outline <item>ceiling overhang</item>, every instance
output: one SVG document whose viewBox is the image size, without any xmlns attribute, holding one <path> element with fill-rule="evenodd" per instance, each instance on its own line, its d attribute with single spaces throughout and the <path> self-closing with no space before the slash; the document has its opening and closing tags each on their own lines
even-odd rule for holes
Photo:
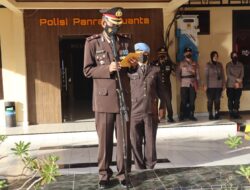
<svg viewBox="0 0 250 190">
<path fill-rule="evenodd" d="M 100 1 L 94 0 L 0 0 L 0 5 L 2 5 L 11 10 L 18 13 L 22 12 L 23 10 L 34 9 L 100 9 L 114 7 L 118 6 L 121 7 L 129 9 L 133 9 L 156 8 L 162 8 L 167 10 L 169 9 L 173 10 L 179 7 L 188 2 L 188 0 L 138 0 L 134 1 L 130 0 L 98 0 Z"/>
<path fill-rule="evenodd" d="M 35 3 L 42 2 L 96 2 L 100 3 L 105 2 L 126 2 L 126 3 L 130 2 L 134 3 L 132 2 L 149 2 L 153 3 L 160 2 L 165 2 L 167 3 L 171 1 L 172 0 L 154 0 L 156 1 L 152 0 L 16 0 L 16 2 L 31 2 Z"/>
</svg>

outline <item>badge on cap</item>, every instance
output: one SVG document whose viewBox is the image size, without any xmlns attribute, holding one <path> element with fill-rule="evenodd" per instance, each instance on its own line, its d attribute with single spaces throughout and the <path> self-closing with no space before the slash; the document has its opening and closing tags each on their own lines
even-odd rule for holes
<svg viewBox="0 0 250 190">
<path fill-rule="evenodd" d="M 121 25 L 123 21 L 122 18 L 123 14 L 122 12 L 123 8 L 119 7 L 113 7 L 115 8 L 107 9 L 103 9 L 99 11 L 104 14 L 102 15 L 105 16 L 108 21 L 116 25 Z"/>
<path fill-rule="evenodd" d="M 122 13 L 123 14 L 121 10 L 122 9 L 118 9 L 115 14 L 116 17 L 122 17 Z"/>
</svg>

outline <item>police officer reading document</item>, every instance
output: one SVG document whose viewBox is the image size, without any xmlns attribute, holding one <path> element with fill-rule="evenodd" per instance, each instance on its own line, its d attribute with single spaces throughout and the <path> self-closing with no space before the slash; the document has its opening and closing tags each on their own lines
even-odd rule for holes
<svg viewBox="0 0 250 190">
<path fill-rule="evenodd" d="M 111 46 L 111 36 L 116 38 L 117 47 L 117 51 L 120 57 L 125 57 L 128 53 L 128 38 L 120 36 L 117 33 L 122 23 L 122 8 L 118 7 L 100 11 L 103 15 L 101 24 L 104 30 L 101 34 L 97 34 L 90 37 L 86 40 L 84 59 L 84 73 L 86 77 L 93 77 L 93 110 L 95 113 L 96 128 L 99 141 L 98 157 L 99 177 L 99 189 L 104 189 L 109 187 L 110 183 L 110 179 L 113 173 L 110 167 L 112 161 L 113 145 L 113 139 L 114 129 L 116 129 L 117 146 L 116 157 L 118 171 L 117 176 L 122 188 L 126 188 L 126 184 L 123 154 L 123 138 L 118 95 L 116 89 L 118 88 L 116 71 L 121 68 L 115 61 Z M 127 74 L 121 76 L 122 81 L 129 81 Z M 130 166 L 130 159 L 128 154 L 128 166 Z M 129 140 L 127 140 L 128 151 L 129 153 Z M 131 98 L 125 97 L 126 101 Z M 128 90 L 128 86 L 123 88 Z M 128 97 L 128 94 L 124 95 Z M 129 181 L 128 184 L 130 186 Z"/>
</svg>

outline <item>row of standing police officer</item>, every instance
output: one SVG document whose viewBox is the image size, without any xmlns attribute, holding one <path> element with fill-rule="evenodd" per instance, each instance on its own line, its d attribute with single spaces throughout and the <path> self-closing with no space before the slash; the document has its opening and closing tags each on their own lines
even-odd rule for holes
<svg viewBox="0 0 250 190">
<path fill-rule="evenodd" d="M 84 65 L 84 76 L 93 78 L 93 111 L 95 112 L 96 126 L 99 141 L 98 156 L 99 178 L 99 189 L 104 189 L 109 185 L 110 179 L 113 173 L 110 167 L 112 161 L 113 145 L 113 134 L 115 129 L 117 141 L 117 153 L 116 157 L 118 170 L 117 177 L 122 187 L 125 187 L 130 182 L 126 181 L 123 154 L 123 136 L 120 111 L 119 99 L 117 93 L 118 88 L 116 71 L 120 70 L 122 84 L 124 87 L 124 94 L 128 107 L 130 107 L 130 99 L 136 98 L 134 94 L 130 98 L 130 90 L 144 92 L 145 88 L 149 87 L 145 98 L 143 101 L 151 103 L 153 99 L 161 97 L 160 93 L 156 96 L 151 96 L 152 92 L 159 88 L 166 87 L 158 92 L 163 92 L 168 95 L 161 99 L 161 109 L 167 107 L 168 111 L 168 120 L 173 123 L 173 114 L 171 102 L 171 92 L 170 75 L 173 70 L 172 64 L 167 59 L 165 49 L 160 50 L 158 62 L 152 64 L 161 68 L 159 69 L 152 69 L 152 73 L 149 75 L 137 78 L 133 77 L 140 74 L 136 72 L 131 75 L 126 75 L 129 71 L 125 69 L 121 69 L 114 60 L 113 50 L 111 44 L 111 37 L 115 38 L 118 55 L 121 58 L 127 55 L 131 49 L 129 39 L 125 36 L 118 35 L 117 33 L 122 23 L 122 8 L 117 7 L 110 9 L 100 11 L 103 13 L 102 22 L 103 32 L 92 36 L 87 39 L 85 44 Z M 198 73 L 198 64 L 192 61 L 192 49 L 188 48 L 184 50 L 185 58 L 180 64 L 176 72 L 177 77 L 181 79 L 181 114 L 183 114 L 186 104 L 189 103 L 190 107 L 190 119 L 195 120 L 194 113 L 194 104 L 199 77 Z M 147 158 L 147 154 L 143 159 L 141 152 L 142 140 L 145 144 L 145 131 L 135 131 L 142 121 L 145 130 L 151 126 L 155 128 L 152 133 L 151 143 L 155 143 L 157 124 L 153 123 L 157 121 L 151 118 L 151 124 L 147 125 L 148 120 L 137 121 L 135 117 L 131 119 L 132 129 L 131 134 L 135 133 L 140 138 L 133 141 L 133 153 L 139 155 L 136 164 L 140 168 L 148 167 L 153 169 L 156 159 L 156 148 L 151 146 L 149 150 L 143 150 L 153 153 L 150 164 L 144 163 Z M 131 171 L 131 146 L 128 134 L 126 138 L 127 149 L 128 171 Z M 143 86 L 144 82 L 150 80 L 149 85 L 160 82 L 162 84 L 154 86 Z M 148 110 L 139 110 L 152 116 L 152 107 Z M 133 83 L 138 83 L 142 85 L 137 85 L 138 89 L 133 88 Z M 129 123 L 126 126 L 129 135 Z M 132 113 L 136 108 L 132 107 Z"/>
<path fill-rule="evenodd" d="M 240 118 L 239 112 L 240 102 L 240 98 L 242 93 L 244 72 L 244 67 L 242 63 L 238 61 L 238 54 L 234 51 L 230 54 L 231 60 L 230 62 L 226 64 L 226 70 L 227 80 L 225 80 L 223 65 L 218 60 L 219 55 L 217 51 L 212 51 L 210 55 L 210 60 L 207 64 L 206 62 L 205 71 L 204 90 L 207 96 L 207 108 L 209 115 L 209 120 L 218 119 L 220 118 L 220 101 L 222 94 L 223 89 L 227 89 L 228 104 L 228 108 L 230 117 L 236 119 Z M 195 102 L 197 90 L 200 82 L 199 69 L 199 64 L 192 60 L 192 49 L 188 47 L 184 49 L 184 58 L 179 64 L 176 71 L 176 75 L 180 82 L 181 86 L 181 99 L 180 114 L 179 119 L 180 121 L 184 120 L 184 116 L 189 117 L 190 120 L 196 121 L 197 120 L 194 116 L 195 106 Z M 216 112 L 213 115 L 213 109 Z M 189 106 L 187 111 L 187 105 Z"/>
</svg>

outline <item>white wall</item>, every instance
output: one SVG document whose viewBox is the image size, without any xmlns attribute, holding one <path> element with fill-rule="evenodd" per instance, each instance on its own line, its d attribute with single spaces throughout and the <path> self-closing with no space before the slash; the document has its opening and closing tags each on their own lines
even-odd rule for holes
<svg viewBox="0 0 250 190">
<path fill-rule="evenodd" d="M 19 125 L 27 125 L 28 120 L 27 117 L 27 97 L 26 74 L 25 46 L 24 35 L 23 15 L 19 13 L 15 13 L 5 8 L 0 8 L 0 34 L 2 53 L 2 71 L 3 83 L 4 99 L 0 101 L 0 127 L 5 126 L 4 101 L 14 101 L 16 104 L 16 111 L 17 121 Z"/>
</svg>

